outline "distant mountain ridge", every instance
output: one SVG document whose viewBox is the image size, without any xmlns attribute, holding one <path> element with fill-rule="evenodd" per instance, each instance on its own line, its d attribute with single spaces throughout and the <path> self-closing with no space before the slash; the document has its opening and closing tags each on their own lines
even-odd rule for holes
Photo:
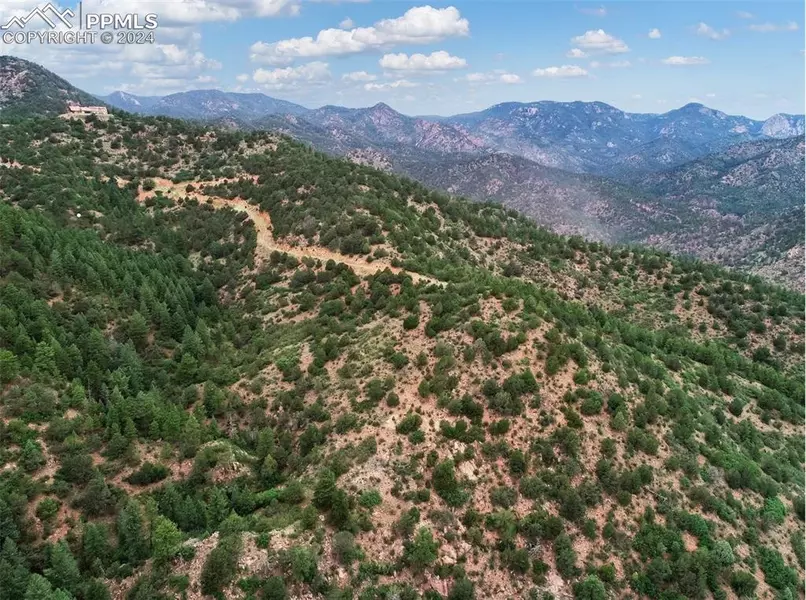
<svg viewBox="0 0 806 600">
<path fill-rule="evenodd" d="M 178 93 L 160 98 L 130 96 L 122 98 L 119 92 L 101 98 L 109 104 L 131 112 L 213 121 L 226 121 L 233 127 L 260 128 L 284 114 L 299 118 L 289 125 L 297 131 L 316 130 L 339 141 L 325 146 L 342 147 L 344 151 L 367 147 L 386 148 L 402 145 L 437 152 L 503 152 L 523 157 L 545 166 L 630 180 L 648 173 L 673 167 L 745 141 L 803 135 L 804 116 L 779 114 L 762 121 L 731 115 L 694 103 L 661 114 L 625 112 L 603 102 L 506 102 L 477 112 L 444 117 L 407 116 L 382 103 L 366 108 L 349 108 L 329 105 L 313 109 L 260 94 L 241 94 L 204 90 Z M 316 143 L 303 135 L 302 139 Z"/>
<path fill-rule="evenodd" d="M 200 120 L 212 120 L 230 117 L 246 124 L 269 114 L 303 114 L 309 110 L 297 104 L 257 93 L 235 93 L 216 90 L 195 90 L 162 96 L 137 96 L 123 92 L 114 92 L 107 96 L 97 96 L 103 101 L 117 108 L 141 114 Z"/>
</svg>

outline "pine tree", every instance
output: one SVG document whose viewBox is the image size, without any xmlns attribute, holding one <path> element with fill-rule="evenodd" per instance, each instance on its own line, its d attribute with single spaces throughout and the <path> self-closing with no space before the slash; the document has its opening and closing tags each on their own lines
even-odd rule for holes
<svg viewBox="0 0 806 600">
<path fill-rule="evenodd" d="M 173 522 L 159 514 L 154 521 L 152 537 L 152 554 L 155 560 L 162 562 L 169 560 L 175 556 L 179 549 L 179 546 L 182 540 L 182 534 Z"/>
<path fill-rule="evenodd" d="M 313 504 L 321 511 L 327 510 L 331 507 L 336 490 L 336 477 L 332 470 L 328 469 L 323 469 L 320 473 L 315 488 L 313 498 Z"/>
<path fill-rule="evenodd" d="M 130 499 L 121 512 L 118 519 L 118 545 L 119 551 L 123 560 L 131 564 L 137 564 L 147 556 L 147 548 L 143 525 L 143 519 L 140 505 L 135 499 Z"/>
<path fill-rule="evenodd" d="M 16 544 L 11 538 L 6 537 L 0 552 L 0 600 L 18 600 L 24 597 L 29 577 L 29 572 L 26 566 L 25 561 Z"/>
<path fill-rule="evenodd" d="M 69 548 L 64 540 L 61 540 L 51 548 L 50 557 L 50 565 L 45 571 L 45 575 L 55 588 L 61 588 L 71 593 L 75 593 L 81 581 L 81 576 L 77 562 Z"/>
<path fill-rule="evenodd" d="M 9 350 L 0 350 L 0 384 L 8 383 L 16 379 L 19 373 L 19 363 L 14 353 Z"/>
<path fill-rule="evenodd" d="M 53 600 L 53 587 L 49 581 L 44 577 L 35 573 L 30 576 L 25 592 L 24 600 Z"/>
<path fill-rule="evenodd" d="M 81 544 L 81 562 L 85 570 L 91 572 L 97 576 L 102 576 L 105 565 L 109 562 L 111 554 L 111 548 L 108 537 L 108 532 L 105 526 L 99 523 L 88 523 L 85 527 L 83 532 Z"/>
</svg>

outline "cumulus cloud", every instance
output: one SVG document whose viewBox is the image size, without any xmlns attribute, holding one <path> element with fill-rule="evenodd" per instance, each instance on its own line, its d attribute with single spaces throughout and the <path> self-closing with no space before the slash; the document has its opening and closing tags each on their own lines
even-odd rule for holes
<svg viewBox="0 0 806 600">
<path fill-rule="evenodd" d="M 579 59 L 588 57 L 587 53 L 578 48 L 573 48 L 567 52 L 566 56 L 570 58 L 575 58 Z"/>
<path fill-rule="evenodd" d="M 440 71 L 464 68 L 467 66 L 467 61 L 463 58 L 453 56 L 445 51 L 434 51 L 430 55 L 420 54 L 416 54 L 408 55 L 404 53 L 384 55 L 379 61 L 380 66 L 386 69 L 396 71 Z"/>
<path fill-rule="evenodd" d="M 679 66 L 696 65 L 702 65 L 707 64 L 710 62 L 707 58 L 696 56 L 672 56 L 662 60 L 661 62 L 667 65 Z"/>
<path fill-rule="evenodd" d="M 221 63 L 204 55 L 202 50 L 201 35 L 197 30 L 200 24 L 215 22 L 230 22 L 252 17 L 266 17 L 296 14 L 301 0 L 174 0 L 162 3 L 133 3 L 122 0 L 83 0 L 83 12 L 136 14 L 142 18 L 151 11 L 157 14 L 159 25 L 155 33 L 156 42 L 152 44 L 103 44 L 99 41 L 93 44 L 45 45 L 36 44 L 6 45 L 4 52 L 34 61 L 81 85 L 83 79 L 103 79 L 103 91 L 111 91 L 117 89 L 134 93 L 171 93 L 210 85 L 216 81 L 213 73 L 221 69 Z M 11 2 L 0 3 L 0 25 L 13 16 L 24 16 L 34 7 L 43 4 L 38 0 L 16 0 Z M 64 9 L 63 1 L 53 3 Z M 30 30 L 35 26 L 32 22 L 26 29 Z"/>
<path fill-rule="evenodd" d="M 738 18 L 744 19 L 753 19 L 754 17 L 755 16 L 751 13 L 746 11 L 738 11 L 736 14 Z"/>
<path fill-rule="evenodd" d="M 387 91 L 396 89 L 417 87 L 418 84 L 404 79 L 400 79 L 389 83 L 368 83 L 364 85 L 364 89 L 368 91 Z"/>
<path fill-rule="evenodd" d="M 500 82 L 507 84 L 518 84 L 523 82 L 519 75 L 511 73 L 505 73 L 501 74 L 499 78 Z"/>
<path fill-rule="evenodd" d="M 797 23 L 793 21 L 786 22 L 788 23 L 778 25 L 771 23 L 752 24 L 747 27 L 752 31 L 764 33 L 783 32 L 787 32 L 797 31 L 799 28 Z"/>
<path fill-rule="evenodd" d="M 339 28 L 342 29 L 350 29 L 354 27 L 354 21 L 350 18 L 349 17 L 344 19 L 339 23 Z"/>
<path fill-rule="evenodd" d="M 250 58 L 255 62 L 273 64 L 286 64 L 298 58 L 306 58 L 345 55 L 383 49 L 402 44 L 427 44 L 436 43 L 448 38 L 469 35 L 469 22 L 461 16 L 459 10 L 453 7 L 439 9 L 428 6 L 410 8 L 401 17 L 381 20 L 370 27 L 362 27 L 345 30 L 339 29 L 326 29 L 319 32 L 316 37 L 293 38 L 271 43 L 259 42 L 252 45 Z"/>
<path fill-rule="evenodd" d="M 719 41 L 726 39 L 730 35 L 730 31 L 727 29 L 717 30 L 702 21 L 695 28 L 695 33 L 700 36 L 708 38 L 712 40 Z"/>
<path fill-rule="evenodd" d="M 519 84 L 523 82 L 522 78 L 516 74 L 502 70 L 498 70 L 490 72 L 480 72 L 470 73 L 454 80 L 458 82 L 465 82 L 473 84 L 493 84 L 497 83 L 508 84 Z"/>
<path fill-rule="evenodd" d="M 342 80 L 354 82 L 362 82 L 375 81 L 378 77 L 365 71 L 356 71 L 352 72 L 346 73 L 342 75 Z"/>
<path fill-rule="evenodd" d="M 607 33 L 602 29 L 590 30 L 579 36 L 573 37 L 571 40 L 572 45 L 590 53 L 621 53 L 628 52 L 629 48 L 624 41 Z"/>
<path fill-rule="evenodd" d="M 658 28 L 652 28 L 648 33 L 648 37 L 651 39 L 659 39 L 662 37 L 661 32 Z"/>
<path fill-rule="evenodd" d="M 259 68 L 253 73 L 252 80 L 257 84 L 267 89 L 276 90 L 296 89 L 304 85 L 319 85 L 331 79 L 329 64 L 319 61 L 315 61 L 295 67 L 268 69 Z"/>
<path fill-rule="evenodd" d="M 240 83 L 244 83 L 248 81 L 249 81 L 250 77 L 248 74 L 240 74 L 236 76 L 236 81 Z"/>
<path fill-rule="evenodd" d="M 83 13 L 119 13 L 124 14 L 135 13 L 139 14 L 154 13 L 158 15 L 160 26 L 182 26 L 216 22 L 232 22 L 251 17 L 275 17 L 299 14 L 301 0 L 174 0 L 158 3 L 143 2 L 140 7 L 127 0 L 83 0 Z M 8 3 L 18 10 L 25 4 L 41 5 L 41 2 L 24 1 Z"/>
<path fill-rule="evenodd" d="M 567 78 L 584 77 L 588 75 L 588 72 L 584 69 L 575 65 L 565 65 L 557 67 L 555 66 L 535 69 L 532 74 L 538 77 L 561 78 Z"/>
</svg>

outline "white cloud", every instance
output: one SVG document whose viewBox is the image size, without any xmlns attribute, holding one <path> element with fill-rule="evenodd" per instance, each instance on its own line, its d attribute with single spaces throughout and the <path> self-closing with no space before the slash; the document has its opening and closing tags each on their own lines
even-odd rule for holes
<svg viewBox="0 0 806 600">
<path fill-rule="evenodd" d="M 575 65 L 562 65 L 564 66 L 556 67 L 538 68 L 533 71 L 533 75 L 539 77 L 562 78 L 586 77 L 589 73 L 584 69 Z"/>
<path fill-rule="evenodd" d="M 302 0 L 174 0 L 162 3 L 150 2 L 134 3 L 122 0 L 83 0 L 83 12 L 135 14 L 142 18 L 148 13 L 157 13 L 159 26 L 155 34 L 156 42 L 152 44 L 72 44 L 65 45 L 47 44 L 6 45 L 3 51 L 41 64 L 83 87 L 100 85 L 103 92 L 119 89 L 133 93 L 171 93 L 210 85 L 215 80 L 212 73 L 222 68 L 221 63 L 206 56 L 202 51 L 201 34 L 196 30 L 200 24 L 214 22 L 231 22 L 252 17 L 266 17 L 296 14 Z M 42 2 L 38 0 L 15 0 L 11 2 L 0 2 L 0 24 L 5 22 L 12 16 L 23 15 Z M 82 84 L 82 80 L 95 80 L 101 83 Z M 64 9 L 65 0 L 53 3 Z"/>
<path fill-rule="evenodd" d="M 601 6 L 597 8 L 587 8 L 585 7 L 577 9 L 580 13 L 593 16 L 601 17 L 605 17 L 607 14 L 607 8 Z"/>
<path fill-rule="evenodd" d="M 389 83 L 368 83 L 364 85 L 364 89 L 368 91 L 386 91 L 403 88 L 410 88 L 417 87 L 418 84 L 404 79 L 400 79 Z"/>
<path fill-rule="evenodd" d="M 797 31 L 799 28 L 797 23 L 793 21 L 790 21 L 784 24 L 778 25 L 772 23 L 752 24 L 748 26 L 750 30 L 763 33 L 782 32 L 787 32 Z"/>
<path fill-rule="evenodd" d="M 260 68 L 253 73 L 252 80 L 259 85 L 271 90 L 279 90 L 296 89 L 304 85 L 318 85 L 330 80 L 331 76 L 328 64 L 320 61 L 316 61 L 295 67 L 280 68 L 268 70 Z"/>
<path fill-rule="evenodd" d="M 608 62 L 592 61 L 589 66 L 594 69 L 599 68 L 628 68 L 632 66 L 631 62 L 625 60 L 623 61 L 612 61 Z"/>
<path fill-rule="evenodd" d="M 651 39 L 659 39 L 662 37 L 661 32 L 658 28 L 652 28 L 648 33 L 648 37 Z"/>
<path fill-rule="evenodd" d="M 571 43 L 575 46 L 592 53 L 621 53 L 628 52 L 629 49 L 625 42 L 607 33 L 602 29 L 596 30 L 589 30 L 582 35 L 571 38 Z"/>
<path fill-rule="evenodd" d="M 707 98 L 714 98 L 718 95 L 714 93 L 706 93 L 705 96 Z"/>
<path fill-rule="evenodd" d="M 236 76 L 236 81 L 240 83 L 244 83 L 248 81 L 249 81 L 250 77 L 248 74 L 240 74 Z"/>
<path fill-rule="evenodd" d="M 690 65 L 702 65 L 707 64 L 710 62 L 707 58 L 696 56 L 691 56 L 687 57 L 683 56 L 672 56 L 662 60 L 661 62 L 667 65 L 683 66 Z"/>
<path fill-rule="evenodd" d="M 708 38 L 712 40 L 718 41 L 726 39 L 731 34 L 728 29 L 717 30 L 703 22 L 700 22 L 695 29 L 695 33 L 700 36 Z"/>
<path fill-rule="evenodd" d="M 378 77 L 365 71 L 356 71 L 347 73 L 342 75 L 342 80 L 356 82 L 362 82 L 375 81 Z"/>
<path fill-rule="evenodd" d="M 755 16 L 751 13 L 746 11 L 738 11 L 736 14 L 738 18 L 744 19 L 753 19 L 754 17 Z"/>
<path fill-rule="evenodd" d="M 518 84 L 523 82 L 519 75 L 510 73 L 505 73 L 500 75 L 499 79 L 502 83 L 509 84 Z"/>
<path fill-rule="evenodd" d="M 287 64 L 295 59 L 353 54 L 392 47 L 401 44 L 425 44 L 436 43 L 448 38 L 469 35 L 469 22 L 463 18 L 455 7 L 437 9 L 430 6 L 413 7 L 397 18 L 380 20 L 371 27 L 360 27 L 347 30 L 327 29 L 320 31 L 315 38 L 311 37 L 293 38 L 271 43 L 257 42 L 251 46 L 251 59 L 256 62 L 275 64 Z"/>
<path fill-rule="evenodd" d="M 640 94 L 638 94 L 636 93 L 631 96 L 632 99 L 641 99 L 644 97 Z"/>
<path fill-rule="evenodd" d="M 342 29 L 352 29 L 354 26 L 354 21 L 350 18 L 349 17 L 344 19 L 339 23 L 339 28 Z"/>
<path fill-rule="evenodd" d="M 573 48 L 566 53 L 566 57 L 579 59 L 581 58 L 585 58 L 588 56 L 587 53 L 578 48 Z"/>
<path fill-rule="evenodd" d="M 151 12 L 158 14 L 160 26 L 197 24 L 215 22 L 232 22 L 251 17 L 275 17 L 299 14 L 301 0 L 174 0 L 158 3 L 141 2 L 142 7 L 138 8 L 127 0 L 83 0 L 83 12 L 114 13 L 128 14 L 134 12 L 143 14 Z"/>
<path fill-rule="evenodd" d="M 435 51 L 429 55 L 421 54 L 416 54 L 408 55 L 404 53 L 394 54 L 385 54 L 379 61 L 379 65 L 385 69 L 397 71 L 440 71 L 463 68 L 467 66 L 467 61 L 463 58 L 453 56 L 445 51 Z"/>
<path fill-rule="evenodd" d="M 522 78 L 516 74 L 502 70 L 498 70 L 490 72 L 480 72 L 470 73 L 454 80 L 458 82 L 467 82 L 473 84 L 493 84 L 497 83 L 508 84 L 518 84 L 523 83 Z"/>
</svg>

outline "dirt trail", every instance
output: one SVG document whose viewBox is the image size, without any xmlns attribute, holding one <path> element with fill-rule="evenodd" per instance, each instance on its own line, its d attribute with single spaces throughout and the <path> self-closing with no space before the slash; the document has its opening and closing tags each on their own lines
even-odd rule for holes
<svg viewBox="0 0 806 600">
<path fill-rule="evenodd" d="M 201 203 L 211 202 L 214 207 L 219 208 L 229 207 L 234 210 L 247 213 L 254 224 L 257 234 L 257 257 L 265 261 L 273 251 L 284 252 L 297 258 L 313 258 L 326 262 L 330 260 L 347 265 L 357 274 L 363 276 L 373 275 L 387 269 L 395 274 L 404 273 L 412 277 L 413 283 L 424 282 L 442 285 L 441 281 L 393 266 L 388 260 L 376 259 L 371 263 L 358 257 L 344 255 L 319 246 L 293 246 L 275 239 L 269 213 L 262 211 L 257 207 L 240 198 L 229 199 L 205 194 L 197 191 L 186 192 L 186 184 L 176 184 L 166 179 L 155 179 L 156 186 L 153 191 L 160 191 L 167 196 L 191 197 L 196 199 Z M 226 179 L 217 181 L 193 183 L 195 188 L 226 183 Z M 137 198 L 142 202 L 154 193 L 141 190 Z"/>
</svg>

